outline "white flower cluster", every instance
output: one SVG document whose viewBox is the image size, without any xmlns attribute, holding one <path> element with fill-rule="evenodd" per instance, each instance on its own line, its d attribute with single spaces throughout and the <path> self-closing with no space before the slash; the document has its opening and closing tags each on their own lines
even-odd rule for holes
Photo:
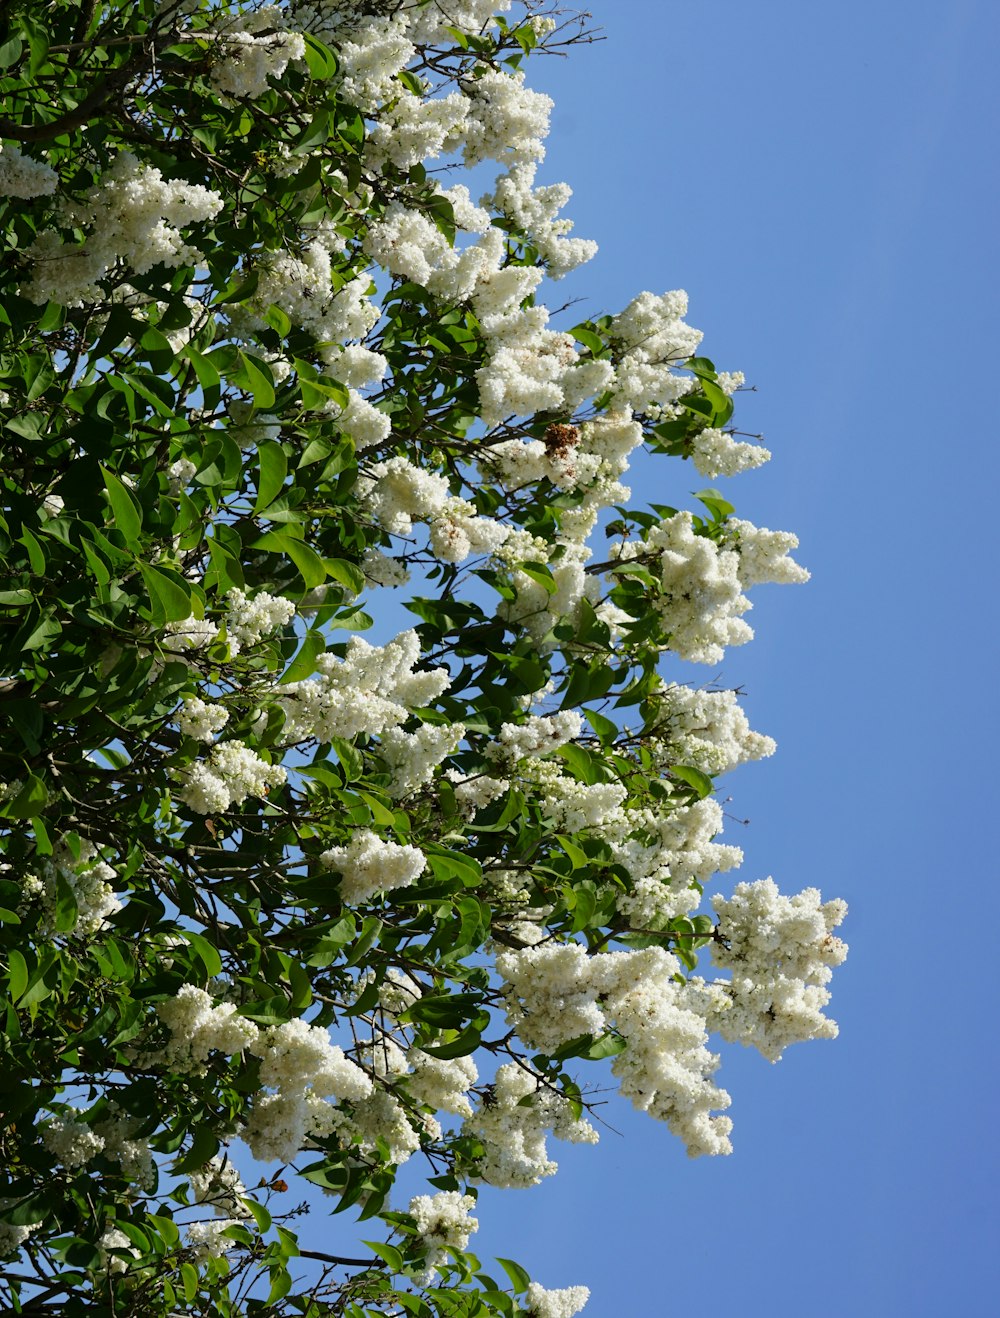
<svg viewBox="0 0 1000 1318">
<path fill-rule="evenodd" d="M 430 523 L 430 551 L 443 562 L 460 563 L 471 554 L 491 553 L 501 545 L 509 534 L 510 529 L 489 518 L 478 516 L 475 507 L 468 501 L 450 494 L 448 484 L 444 477 L 416 466 L 403 456 L 397 456 L 373 466 L 358 482 L 358 491 L 364 509 L 383 530 L 392 535 L 406 536 L 412 532 L 414 520 Z"/>
<path fill-rule="evenodd" d="M 526 1043 L 550 1052 L 582 1035 L 600 1035 L 613 1025 L 628 1045 L 611 1066 L 623 1093 L 638 1108 L 663 1121 L 684 1140 L 690 1155 L 730 1153 L 731 1120 L 711 1113 L 729 1106 L 730 1097 L 710 1080 L 719 1062 L 704 1046 L 707 1039 L 704 1016 L 695 1011 L 675 978 L 680 968 L 676 958 L 657 946 L 635 952 L 599 953 L 590 957 L 579 943 L 503 952 L 497 959 L 497 969 L 508 985 L 508 1017 Z"/>
<path fill-rule="evenodd" d="M 627 826 L 632 835 L 625 839 L 608 837 L 616 863 L 627 869 L 631 882 L 631 891 L 619 895 L 618 906 L 634 928 L 660 927 L 662 920 L 689 913 L 699 905 L 703 887 L 714 874 L 740 867 L 744 853 L 737 847 L 717 843 L 714 839 L 723 829 L 723 810 L 718 801 L 710 797 L 661 815 L 647 809 L 629 812 Z"/>
<path fill-rule="evenodd" d="M 396 728 L 388 728 L 380 736 L 380 752 L 392 775 L 388 791 L 395 798 L 402 798 L 430 781 L 436 769 L 444 759 L 454 751 L 466 732 L 463 724 L 449 724 L 441 725 L 423 724 L 413 733 L 406 733 Z"/>
<path fill-rule="evenodd" d="M 138 1118 L 123 1113 L 114 1102 L 108 1104 L 107 1117 L 93 1127 L 95 1134 L 104 1141 L 103 1156 L 118 1162 L 123 1176 L 146 1188 L 155 1183 L 155 1170 L 153 1156 L 148 1141 L 136 1135 L 142 1123 Z"/>
<path fill-rule="evenodd" d="M 283 251 L 267 254 L 258 267 L 260 278 L 254 305 L 263 311 L 270 303 L 279 306 L 296 325 L 310 332 L 318 342 L 331 345 L 329 363 L 336 377 L 340 346 L 346 341 L 363 339 L 379 320 L 380 309 L 368 298 L 373 286 L 367 274 L 344 280 L 334 276 L 332 260 L 342 247 L 344 241 L 336 234 L 324 229 L 316 232 L 299 254 Z"/>
<path fill-rule="evenodd" d="M 225 1234 L 228 1228 L 239 1224 L 233 1219 L 209 1219 L 188 1223 L 185 1228 L 188 1245 L 192 1250 L 194 1262 L 200 1265 L 212 1259 L 223 1259 L 228 1251 L 236 1247 L 236 1242 Z"/>
<path fill-rule="evenodd" d="M 463 1129 L 481 1142 L 484 1150 L 480 1165 L 480 1176 L 489 1184 L 503 1188 L 526 1188 L 555 1173 L 558 1165 L 547 1156 L 546 1137 L 548 1133 L 572 1143 L 598 1143 L 598 1134 L 587 1120 L 576 1117 L 568 1100 L 556 1092 L 543 1086 L 540 1078 L 512 1061 L 498 1068 L 487 1100 L 481 1102 L 474 1115 L 463 1123 Z"/>
<path fill-rule="evenodd" d="M 140 1252 L 124 1232 L 114 1227 L 109 1227 L 103 1233 L 98 1242 L 98 1249 L 100 1256 L 102 1269 L 113 1276 L 128 1271 L 130 1259 L 140 1258 Z"/>
<path fill-rule="evenodd" d="M 349 741 L 359 735 L 378 736 L 387 729 L 398 727 L 410 717 L 411 711 L 431 703 L 447 689 L 451 678 L 444 667 L 416 673 L 413 665 L 420 659 L 420 644 L 415 630 L 400 634 L 384 647 L 374 647 L 357 636 L 349 642 L 344 660 L 327 653 L 317 659 L 317 677 L 284 685 L 278 690 L 279 701 L 286 714 L 285 736 L 289 743 L 314 737 L 323 743 L 337 737 Z"/>
<path fill-rule="evenodd" d="M 195 1203 L 209 1205 L 217 1215 L 231 1219 L 250 1216 L 249 1212 L 240 1201 L 247 1193 L 238 1172 L 233 1164 L 218 1157 L 214 1157 L 187 1177 Z"/>
<path fill-rule="evenodd" d="M 258 1039 L 259 1030 L 253 1022 L 238 1015 L 236 1005 L 226 1002 L 216 1003 L 208 992 L 191 984 L 183 984 L 174 997 L 159 1003 L 156 1009 L 158 1017 L 167 1028 L 170 1036 L 161 1054 L 161 1061 L 182 1073 L 203 1074 L 211 1053 L 218 1052 L 229 1056 L 242 1052 Z"/>
<path fill-rule="evenodd" d="M 260 591 L 250 600 L 241 589 L 233 588 L 227 594 L 226 633 L 231 655 L 236 655 L 244 648 L 258 643 L 263 637 L 288 624 L 295 615 L 295 605 L 289 600 Z"/>
<path fill-rule="evenodd" d="M 260 1084 L 276 1092 L 258 1094 L 243 1136 L 255 1158 L 265 1161 L 292 1161 L 309 1135 L 328 1135 L 338 1126 L 339 1112 L 326 1098 L 357 1103 L 372 1098 L 372 1082 L 359 1067 L 346 1058 L 341 1048 L 330 1043 L 328 1030 L 295 1019 L 267 1031 L 249 1046 L 261 1059 Z"/>
<path fill-rule="evenodd" d="M 528 234 L 532 244 L 545 262 L 548 275 L 556 280 L 591 259 L 597 253 L 597 244 L 591 240 L 567 237 L 574 224 L 568 218 L 556 219 L 557 214 L 572 196 L 572 189 L 564 183 L 535 188 L 537 165 L 533 162 L 512 167 L 508 173 L 497 180 L 496 188 L 488 201 Z"/>
<path fill-rule="evenodd" d="M 452 783 L 459 812 L 466 818 L 472 819 L 479 810 L 483 809 L 506 792 L 510 787 L 510 780 L 492 777 L 486 774 L 466 775 L 457 770 L 447 770 L 445 777 Z"/>
<path fill-rule="evenodd" d="M 739 518 L 730 518 L 726 525 L 731 537 L 731 545 L 739 555 L 739 577 L 744 588 L 763 583 L 797 584 L 809 581 L 810 573 L 789 557 L 789 552 L 797 548 L 800 541 L 793 533 L 767 530 Z"/>
<path fill-rule="evenodd" d="M 0 144 L 0 199 L 16 198 L 26 200 L 54 193 L 58 183 L 58 176 L 50 165 L 25 156 L 16 146 Z"/>
<path fill-rule="evenodd" d="M 472 504 L 462 498 L 451 497 L 433 518 L 430 525 L 430 549 L 436 558 L 446 563 L 460 563 L 471 555 L 492 553 L 502 545 L 510 533 L 511 529 L 490 518 L 479 516 Z"/>
<path fill-rule="evenodd" d="M 217 35 L 217 50 L 220 56 L 212 66 L 210 80 L 219 91 L 228 96 L 255 99 L 263 95 L 268 88 L 269 79 L 280 79 L 291 61 L 301 59 L 306 51 L 303 35 L 285 31 L 286 12 L 276 6 L 269 5 L 260 9 L 243 12 L 230 21 Z"/>
<path fill-rule="evenodd" d="M 414 1048 L 407 1055 L 407 1062 L 414 1068 L 406 1077 L 406 1087 L 410 1095 L 419 1103 L 432 1109 L 466 1117 L 472 1117 L 473 1109 L 466 1092 L 478 1081 L 478 1070 L 470 1057 L 451 1059 L 437 1059 Z"/>
<path fill-rule="evenodd" d="M 355 832 L 347 846 L 332 848 L 323 852 L 320 858 L 323 866 L 342 874 L 338 892 L 345 905 L 362 905 L 382 893 L 411 885 L 426 868 L 426 858 L 418 848 L 383 840 L 369 829 Z"/>
<path fill-rule="evenodd" d="M 119 879 L 112 866 L 98 856 L 98 848 L 84 839 L 79 844 L 79 856 L 75 855 L 66 842 L 61 838 L 54 848 L 52 856 L 41 860 L 37 873 L 27 873 L 23 880 L 24 902 L 38 902 L 43 912 L 42 929 L 52 932 L 60 880 L 68 887 L 76 903 L 77 913 L 74 928 L 61 932 L 71 932 L 79 936 L 91 936 L 105 928 L 109 917 L 122 908 L 122 903 L 113 891 Z"/>
<path fill-rule="evenodd" d="M 495 160 L 509 165 L 528 164 L 544 157 L 543 139 L 547 136 L 553 101 L 547 95 L 533 91 L 525 85 L 523 70 L 509 73 L 480 66 L 475 77 L 464 84 L 462 89 L 469 98 L 469 113 L 464 126 L 462 148 L 465 165 L 473 165 L 486 160 Z"/>
<path fill-rule="evenodd" d="M 418 467 L 402 456 L 398 456 L 374 465 L 358 482 L 358 493 L 364 507 L 383 530 L 394 535 L 408 535 L 412 530 L 414 520 L 428 520 L 444 508 L 450 496 L 447 480 L 438 474 Z"/>
<path fill-rule="evenodd" d="M 67 1113 L 53 1119 L 41 1128 L 41 1138 L 45 1147 L 70 1171 L 83 1166 L 104 1149 L 105 1141 L 103 1137 L 83 1121 L 76 1119 L 81 1114 L 71 1115 Z"/>
<path fill-rule="evenodd" d="M 225 431 L 242 450 L 271 441 L 277 440 L 282 432 L 279 420 L 274 414 L 258 411 L 252 400 L 235 398 L 228 401 L 227 408 L 229 420 Z"/>
<path fill-rule="evenodd" d="M 218 637 L 218 627 L 208 619 L 191 616 L 183 620 L 167 622 L 160 640 L 161 648 L 171 653 L 179 655 L 202 650 L 213 644 Z"/>
<path fill-rule="evenodd" d="M 205 742 L 211 742 L 228 721 L 229 712 L 223 705 L 207 702 L 198 697 L 187 697 L 175 717 L 181 732 L 186 736 Z"/>
<path fill-rule="evenodd" d="M 195 474 L 197 470 L 196 464 L 185 456 L 173 462 L 167 470 L 170 492 L 175 495 L 188 485 Z"/>
<path fill-rule="evenodd" d="M 740 616 L 751 608 L 750 601 L 743 595 L 738 554 L 718 547 L 711 539 L 695 533 L 692 514 L 684 510 L 650 528 L 644 540 L 622 545 L 621 560 L 644 556 L 652 560 L 651 570 L 659 573 L 659 594 L 651 602 L 661 616 L 670 647 L 683 659 L 712 665 L 722 660 L 726 646 L 742 645 L 753 638 L 753 630 Z"/>
<path fill-rule="evenodd" d="M 556 762 L 548 762 L 537 767 L 531 775 L 540 791 L 543 812 L 552 822 L 558 831 L 574 834 L 588 828 L 598 830 L 601 836 L 610 838 L 615 837 L 628 826 L 622 807 L 628 796 L 627 788 L 623 784 L 615 782 L 602 782 L 587 784 L 559 771 Z"/>
<path fill-rule="evenodd" d="M 711 775 L 724 773 L 746 762 L 767 757 L 774 753 L 777 746 L 771 737 L 752 731 L 733 690 L 701 690 L 672 683 L 664 687 L 661 698 L 661 711 L 665 721 L 657 728 L 658 757 L 665 769 L 671 764 L 691 766 Z"/>
<path fill-rule="evenodd" d="M 266 762 L 244 743 L 234 741 L 214 746 L 207 760 L 198 762 L 185 772 L 183 782 L 177 792 L 178 799 L 196 813 L 211 814 L 224 812 L 234 805 L 241 805 L 248 796 L 266 797 L 271 789 L 284 784 L 288 775 L 282 766 Z"/>
<path fill-rule="evenodd" d="M 590 1297 L 589 1287 L 581 1286 L 559 1289 L 546 1290 L 537 1283 L 530 1282 L 525 1299 L 527 1312 L 534 1318 L 574 1318 L 586 1305 Z"/>
<path fill-rule="evenodd" d="M 822 903 L 819 891 L 811 887 L 790 898 L 782 895 L 771 878 L 750 884 L 740 883 L 729 900 L 714 899 L 722 942 L 712 943 L 713 962 L 732 973 L 730 981 L 717 981 L 713 987 L 724 994 L 716 1000 L 709 1024 L 726 1040 L 755 1046 L 770 1061 L 777 1061 L 789 1044 L 814 1038 L 834 1038 L 838 1032 L 836 1023 L 822 1014 L 830 996 L 826 986 L 832 976 L 832 968 L 845 960 L 848 946 L 831 932 L 845 918 L 847 907 L 841 899 Z"/>
<path fill-rule="evenodd" d="M 691 446 L 691 457 L 697 472 L 708 479 L 716 479 L 719 475 L 729 477 L 759 467 L 768 461 L 772 456 L 769 450 L 761 445 L 736 441 L 723 430 L 709 427 L 701 431 L 693 440 Z"/>
<path fill-rule="evenodd" d="M 537 757 L 545 755 L 579 736 L 582 728 L 582 718 L 576 711 L 566 710 L 550 716 L 529 715 L 523 723 L 518 724 L 506 723 L 502 724 L 497 740 L 487 747 L 486 754 L 490 759 L 512 763 L 528 756 Z"/>
<path fill-rule="evenodd" d="M 22 287 L 21 294 L 37 304 L 52 300 L 70 307 L 103 300 L 99 283 L 120 261 L 131 272 L 142 274 L 161 264 L 171 268 L 200 262 L 201 253 L 186 242 L 182 231 L 213 218 L 224 207 L 221 195 L 183 179 L 165 180 L 158 168 L 142 164 L 129 153 L 123 152 L 81 203 L 66 206 L 65 224 L 91 230 L 83 244 L 63 242 L 56 230 L 44 230 L 26 252 L 33 261 L 32 278 Z"/>
<path fill-rule="evenodd" d="M 375 586 L 395 587 L 406 584 L 410 579 L 410 572 L 400 559 L 387 555 L 375 547 L 369 547 L 362 560 L 360 566 L 368 583 Z"/>
<path fill-rule="evenodd" d="M 453 1191 L 441 1191 L 432 1196 L 420 1195 L 410 1199 L 408 1211 L 413 1218 L 419 1242 L 426 1251 L 426 1263 L 428 1278 L 434 1275 L 436 1263 L 443 1257 L 445 1249 L 465 1250 L 471 1236 L 478 1228 L 478 1220 L 470 1214 L 476 1202 L 472 1196 Z"/>
<path fill-rule="evenodd" d="M 0 1260 L 7 1260 L 15 1257 L 24 1243 L 39 1224 L 23 1225 L 13 1225 L 0 1220 Z M 17 1201 L 6 1198 L 0 1198 L 0 1211 L 10 1206 Z"/>
<path fill-rule="evenodd" d="M 694 354 L 703 336 L 684 322 L 688 306 L 687 294 L 680 289 L 658 296 L 646 291 L 636 297 L 612 322 L 610 334 L 620 353 L 615 376 L 615 397 L 618 405 L 655 418 L 693 387 L 692 379 L 675 374 L 675 368 Z"/>
</svg>

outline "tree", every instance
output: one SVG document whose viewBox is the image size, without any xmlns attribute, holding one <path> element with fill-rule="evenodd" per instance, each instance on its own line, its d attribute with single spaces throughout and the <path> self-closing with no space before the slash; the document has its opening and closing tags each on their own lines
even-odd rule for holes
<svg viewBox="0 0 1000 1318">
<path fill-rule="evenodd" d="M 770 455 L 727 430 L 742 376 L 717 372 L 687 323 L 684 294 L 640 294 L 621 311 L 557 330 L 536 294 L 593 253 L 559 215 L 569 189 L 535 184 L 551 102 L 523 83 L 524 57 L 588 39 L 580 21 L 509 0 L 327 0 L 266 6 L 206 0 L 15 1 L 0 5 L 3 415 L 0 956 L 8 997 L 1 1049 L 0 1296 L 24 1314 L 572 1315 L 587 1290 L 546 1291 L 509 1260 L 490 1276 L 468 1250 L 477 1183 L 526 1188 L 556 1170 L 545 1139 L 596 1142 L 583 1064 L 607 1060 L 622 1093 L 680 1135 L 692 1155 L 728 1153 L 730 1124 L 708 1035 L 754 1045 L 774 1060 L 790 1042 L 837 1033 L 823 1013 L 844 903 L 781 894 L 769 879 L 702 894 L 741 854 L 723 843 L 715 779 L 774 746 L 750 728 L 733 691 L 683 682 L 679 660 L 711 665 L 749 637 L 746 590 L 762 582 L 801 582 L 793 535 L 754 527 L 713 487 L 697 494 L 697 511 L 634 507 L 621 480 L 637 447 L 710 480 L 758 465 Z M 289 1204 L 301 1177 L 371 1222 L 357 1258 L 327 1256 L 299 1245 Z M 423 1157 L 430 1189 L 403 1208 L 389 1199 L 398 1165 Z M 232 1160 L 248 1151 L 261 1165 L 260 1185 L 247 1191 Z M 464 167 L 483 199 L 448 174 Z"/>
</svg>

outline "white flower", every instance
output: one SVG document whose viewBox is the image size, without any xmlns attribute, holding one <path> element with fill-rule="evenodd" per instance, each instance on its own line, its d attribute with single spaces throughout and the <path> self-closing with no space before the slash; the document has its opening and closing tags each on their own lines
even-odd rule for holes
<svg viewBox="0 0 1000 1318">
<path fill-rule="evenodd" d="M 23 155 L 16 146 L 9 144 L 0 144 L 0 197 L 26 199 L 53 194 L 58 184 L 58 175 L 47 163 L 34 160 Z"/>
<path fill-rule="evenodd" d="M 420 659 L 420 644 L 415 630 L 402 633 L 385 647 L 374 647 L 357 636 L 349 642 L 344 660 L 326 653 L 317 660 L 317 677 L 279 687 L 279 700 L 286 713 L 285 735 L 290 742 L 312 737 L 324 742 L 336 738 L 352 741 L 357 735 L 377 736 L 406 722 L 412 710 L 432 703 L 450 685 L 450 676 L 444 667 L 415 673 L 413 665 Z"/>
<path fill-rule="evenodd" d="M 256 644 L 264 637 L 289 623 L 295 615 L 295 605 L 289 600 L 271 595 L 265 591 L 259 591 L 251 600 L 239 588 L 232 588 L 225 596 L 228 610 L 226 620 L 226 632 L 231 654 L 239 653 L 242 648 Z"/>
<path fill-rule="evenodd" d="M 55 231 L 43 231 L 26 252 L 35 260 L 31 280 L 22 287 L 22 295 L 39 304 L 51 300 L 70 306 L 103 299 L 99 281 L 120 261 L 133 273 L 142 274 L 161 264 L 171 268 L 198 263 L 202 253 L 185 241 L 183 230 L 215 217 L 224 206 L 222 195 L 183 179 L 165 179 L 158 168 L 140 163 L 131 153 L 122 153 L 80 204 L 70 208 L 65 219 L 92 231 L 82 244 L 63 243 Z"/>
<path fill-rule="evenodd" d="M 725 996 L 716 999 L 708 1022 L 727 1040 L 752 1045 L 774 1062 L 791 1043 L 808 1039 L 837 1037 L 837 1025 L 821 1012 L 831 997 L 826 986 L 832 976 L 832 968 L 845 960 L 848 948 L 832 931 L 846 917 L 846 904 L 838 899 L 822 904 L 819 891 L 811 887 L 790 898 L 784 897 L 770 878 L 752 884 L 740 883 L 729 900 L 715 898 L 720 939 L 712 943 L 712 958 L 716 964 L 731 971 L 731 981 L 717 981 L 714 987 Z"/>
<path fill-rule="evenodd" d="M 383 840 L 368 829 L 356 832 L 347 846 L 332 848 L 322 853 L 321 862 L 326 868 L 338 871 L 342 875 L 339 890 L 341 900 L 348 905 L 364 904 L 382 892 L 391 891 L 411 885 L 426 867 L 426 859 L 418 848 Z"/>
<path fill-rule="evenodd" d="M 168 622 L 160 642 L 162 649 L 175 653 L 198 650 L 208 647 L 218 638 L 218 628 L 209 619 L 197 618 L 192 615 L 185 620 Z"/>
<path fill-rule="evenodd" d="M 566 710 L 551 716 L 530 715 L 522 724 L 502 723 L 497 741 L 487 746 L 487 754 L 491 759 L 514 762 L 526 756 L 542 756 L 573 740 L 581 734 L 582 718 L 576 711 Z"/>
<path fill-rule="evenodd" d="M 306 48 L 302 34 L 284 31 L 286 14 L 276 6 L 269 5 L 260 9 L 239 14 L 217 34 L 217 49 L 224 57 L 215 61 L 209 75 L 212 83 L 222 93 L 230 96 L 257 99 L 267 91 L 269 80 L 280 78 L 291 61 L 301 59 Z"/>
<path fill-rule="evenodd" d="M 572 1318 L 583 1310 L 590 1297 L 590 1290 L 584 1286 L 550 1290 L 546 1290 L 537 1283 L 531 1281 L 526 1294 L 527 1311 L 534 1318 Z"/>
<path fill-rule="evenodd" d="M 195 1261 L 201 1263 L 211 1259 L 223 1258 L 228 1250 L 236 1248 L 236 1242 L 224 1234 L 228 1228 L 238 1224 L 233 1219 L 219 1219 L 194 1222 L 188 1224 L 185 1228 L 188 1244 L 192 1247 Z"/>
<path fill-rule="evenodd" d="M 478 1220 L 470 1215 L 476 1201 L 473 1197 L 454 1191 L 441 1191 L 432 1196 L 420 1195 L 410 1199 L 408 1211 L 414 1219 L 418 1239 L 427 1251 L 426 1265 L 431 1275 L 435 1272 L 435 1263 L 442 1258 L 445 1247 L 461 1251 L 466 1249 L 470 1237 L 478 1228 Z"/>
<path fill-rule="evenodd" d="M 211 1053 L 218 1052 L 228 1055 L 240 1053 L 255 1041 L 258 1035 L 258 1028 L 253 1022 L 236 1014 L 236 1006 L 231 1003 L 216 1003 L 207 992 L 192 984 L 183 984 L 175 997 L 157 1004 L 157 1014 L 169 1031 L 170 1037 L 163 1051 L 163 1061 L 180 1071 L 201 1074 Z"/>
<path fill-rule="evenodd" d="M 737 568 L 742 587 L 747 588 L 759 583 L 798 584 L 809 580 L 810 573 L 788 557 L 789 551 L 798 548 L 799 540 L 793 533 L 767 530 L 742 519 L 730 518 L 726 525 L 731 538 L 730 543 L 739 556 Z"/>
<path fill-rule="evenodd" d="M 185 699 L 176 716 L 176 720 L 181 731 L 185 735 L 201 741 L 210 742 L 228 721 L 229 713 L 225 707 L 217 704 L 208 703 L 197 697 L 190 697 Z"/>
<path fill-rule="evenodd" d="M 762 465 L 772 457 L 770 451 L 761 445 L 738 442 L 725 432 L 715 428 L 705 428 L 693 439 L 691 445 L 691 454 L 694 465 L 699 474 L 711 480 L 721 476 L 732 476 Z"/>
<path fill-rule="evenodd" d="M 102 1136 L 85 1123 L 67 1114 L 52 1120 L 41 1128 L 42 1144 L 70 1171 L 84 1165 L 104 1149 L 105 1141 Z"/>
<path fill-rule="evenodd" d="M 272 788 L 282 785 L 288 776 L 282 766 L 266 762 L 247 746 L 239 742 L 228 742 L 213 747 L 207 760 L 198 762 L 185 772 L 183 782 L 177 793 L 178 798 L 196 813 L 213 814 L 227 810 L 233 805 L 241 805 L 248 796 L 265 797 Z"/>
<path fill-rule="evenodd" d="M 250 1216 L 249 1211 L 240 1203 L 240 1199 L 246 1196 L 246 1191 L 238 1172 L 232 1163 L 224 1162 L 218 1157 L 214 1157 L 200 1169 L 190 1173 L 188 1179 L 195 1202 L 210 1205 L 217 1216 L 233 1218 Z"/>
</svg>

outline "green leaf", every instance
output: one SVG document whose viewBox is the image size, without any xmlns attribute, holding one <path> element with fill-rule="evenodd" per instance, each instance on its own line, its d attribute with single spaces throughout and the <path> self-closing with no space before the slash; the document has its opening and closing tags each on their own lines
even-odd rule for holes
<svg viewBox="0 0 1000 1318">
<path fill-rule="evenodd" d="M 281 445 L 273 441 L 266 441 L 257 445 L 257 455 L 259 470 L 257 485 L 258 491 L 253 511 L 260 513 L 271 504 L 283 487 L 287 474 L 287 457 Z"/>
<path fill-rule="evenodd" d="M 590 709 L 582 709 L 581 712 L 588 722 L 600 740 L 602 745 L 606 747 L 614 743 L 619 733 L 619 728 L 612 720 Z"/>
<path fill-rule="evenodd" d="M 265 1303 L 265 1308 L 271 1306 L 288 1294 L 292 1285 L 292 1278 L 285 1265 L 275 1268 L 270 1271 L 271 1287 Z"/>
<path fill-rule="evenodd" d="M 254 1219 L 259 1231 L 263 1233 L 269 1230 L 272 1224 L 272 1218 L 267 1208 L 252 1199 L 241 1197 L 240 1201 Z"/>
<path fill-rule="evenodd" d="M 558 747 L 555 754 L 565 761 L 574 776 L 588 785 L 593 785 L 602 780 L 599 767 L 601 763 L 598 757 L 591 752 L 571 742 Z"/>
<path fill-rule="evenodd" d="M 600 1060 L 617 1055 L 624 1051 L 627 1045 L 624 1039 L 614 1034 L 605 1034 L 591 1043 L 580 1055 L 587 1060 Z"/>
<path fill-rule="evenodd" d="M 556 841 L 570 860 L 574 870 L 589 866 L 589 859 L 583 850 L 563 835 L 556 835 Z"/>
<path fill-rule="evenodd" d="M 395 1274 L 402 1270 L 404 1263 L 403 1256 L 399 1249 L 387 1243 L 375 1242 L 365 1240 L 361 1242 L 371 1249 L 376 1256 L 387 1264 Z"/>
<path fill-rule="evenodd" d="M 579 325 L 571 331 L 572 336 L 585 347 L 589 350 L 594 357 L 599 357 L 605 351 L 605 344 L 598 334 Z"/>
<path fill-rule="evenodd" d="M 554 595 L 558 590 L 558 584 L 553 577 L 551 572 L 546 566 L 538 564 L 519 564 L 518 570 L 543 587 L 547 594 Z"/>
<path fill-rule="evenodd" d="M 37 539 L 29 530 L 25 529 L 20 539 L 20 543 L 27 549 L 30 567 L 33 574 L 40 576 L 44 575 L 46 568 L 46 559 L 42 548 Z"/>
<path fill-rule="evenodd" d="M 24 992 L 29 982 L 30 974 L 25 958 L 21 952 L 11 948 L 8 952 L 8 989 L 11 1000 L 16 1003 Z"/>
<path fill-rule="evenodd" d="M 318 80 L 324 80 L 333 76 L 337 70 L 337 61 L 335 53 L 318 39 L 309 33 L 304 33 L 305 49 L 303 57 L 312 77 Z"/>
<path fill-rule="evenodd" d="M 331 134 L 331 119 L 330 112 L 326 110 L 320 110 L 315 114 L 310 123 L 294 143 L 300 150 L 324 144 L 328 141 Z"/>
<path fill-rule="evenodd" d="M 78 917 L 78 905 L 75 892 L 65 877 L 61 869 L 56 868 L 56 896 L 54 918 L 54 927 L 57 932 L 69 932 L 75 928 Z"/>
<path fill-rule="evenodd" d="M 189 1303 L 195 1300 L 200 1286 L 198 1270 L 189 1262 L 182 1262 L 180 1269 L 185 1297 Z"/>
<path fill-rule="evenodd" d="M 255 408 L 266 410 L 274 406 L 275 394 L 272 375 L 269 367 L 260 359 L 240 350 L 239 359 L 241 369 L 237 377 L 253 396 Z"/>
<path fill-rule="evenodd" d="M 285 551 L 295 564 L 307 589 L 312 589 L 322 584 L 326 579 L 327 574 L 323 561 L 316 552 L 303 542 L 290 539 L 286 542 Z"/>
<path fill-rule="evenodd" d="M 101 466 L 101 471 L 111 506 L 115 524 L 129 543 L 137 541 L 142 530 L 142 513 L 132 494 L 116 475 Z"/>
<path fill-rule="evenodd" d="M 326 638 L 320 630 L 314 629 L 306 632 L 299 651 L 279 680 L 281 684 L 299 681 L 310 676 L 315 670 L 317 657 L 326 651 Z"/>
<path fill-rule="evenodd" d="M 339 582 L 354 594 L 358 594 L 365 588 L 365 578 L 361 569 L 354 564 L 342 559 L 334 558 L 328 558 L 324 560 L 326 573 L 331 578 Z"/>
<path fill-rule="evenodd" d="M 204 407 L 211 412 L 218 406 L 221 394 L 221 378 L 213 363 L 187 343 L 182 351 L 183 356 L 191 363 L 204 397 Z"/>
<path fill-rule="evenodd" d="M 670 775 L 683 781 L 693 788 L 701 800 L 713 793 L 714 785 L 712 779 L 701 771 L 691 766 L 682 766 L 672 765 L 669 770 Z"/>
<path fill-rule="evenodd" d="M 517 1263 L 508 1259 L 497 1257 L 496 1261 L 501 1265 L 510 1280 L 514 1293 L 526 1292 L 530 1284 L 530 1275 Z"/>
<path fill-rule="evenodd" d="M 200 934 L 185 929 L 182 934 L 203 964 L 209 978 L 222 974 L 222 961 L 217 950 L 207 938 Z"/>
<path fill-rule="evenodd" d="M 167 575 L 164 571 L 141 562 L 139 568 L 154 605 L 158 607 L 164 621 L 182 621 L 191 616 L 191 599 L 188 587 L 181 585 L 179 580 Z"/>
<path fill-rule="evenodd" d="M 723 521 L 736 510 L 734 505 L 724 498 L 717 490 L 710 488 L 695 493 L 694 497 L 698 499 L 709 511 L 715 521 Z"/>
<path fill-rule="evenodd" d="M 35 775 L 29 775 L 24 781 L 20 791 L 12 800 L 0 804 L 0 814 L 14 818 L 26 818 L 36 815 L 48 803 L 48 791 L 44 781 Z"/>
</svg>

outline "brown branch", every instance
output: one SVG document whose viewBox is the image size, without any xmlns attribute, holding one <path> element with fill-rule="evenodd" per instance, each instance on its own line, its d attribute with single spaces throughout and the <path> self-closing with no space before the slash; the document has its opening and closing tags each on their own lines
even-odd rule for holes
<svg viewBox="0 0 1000 1318">
<path fill-rule="evenodd" d="M 298 1252 L 299 1256 L 315 1259 L 337 1265 L 370 1267 L 386 1267 L 385 1262 L 377 1258 L 362 1259 L 332 1255 L 324 1252 L 300 1248 Z"/>
<path fill-rule="evenodd" d="M 153 66 L 151 58 L 155 53 L 156 45 L 166 41 L 165 37 L 159 40 L 151 37 L 139 51 L 90 91 L 77 107 L 47 123 L 28 125 L 19 123 L 0 116 L 0 136 L 24 142 L 36 142 L 50 140 L 87 123 L 99 108 L 115 94 L 123 90 L 132 79 Z"/>
</svg>

